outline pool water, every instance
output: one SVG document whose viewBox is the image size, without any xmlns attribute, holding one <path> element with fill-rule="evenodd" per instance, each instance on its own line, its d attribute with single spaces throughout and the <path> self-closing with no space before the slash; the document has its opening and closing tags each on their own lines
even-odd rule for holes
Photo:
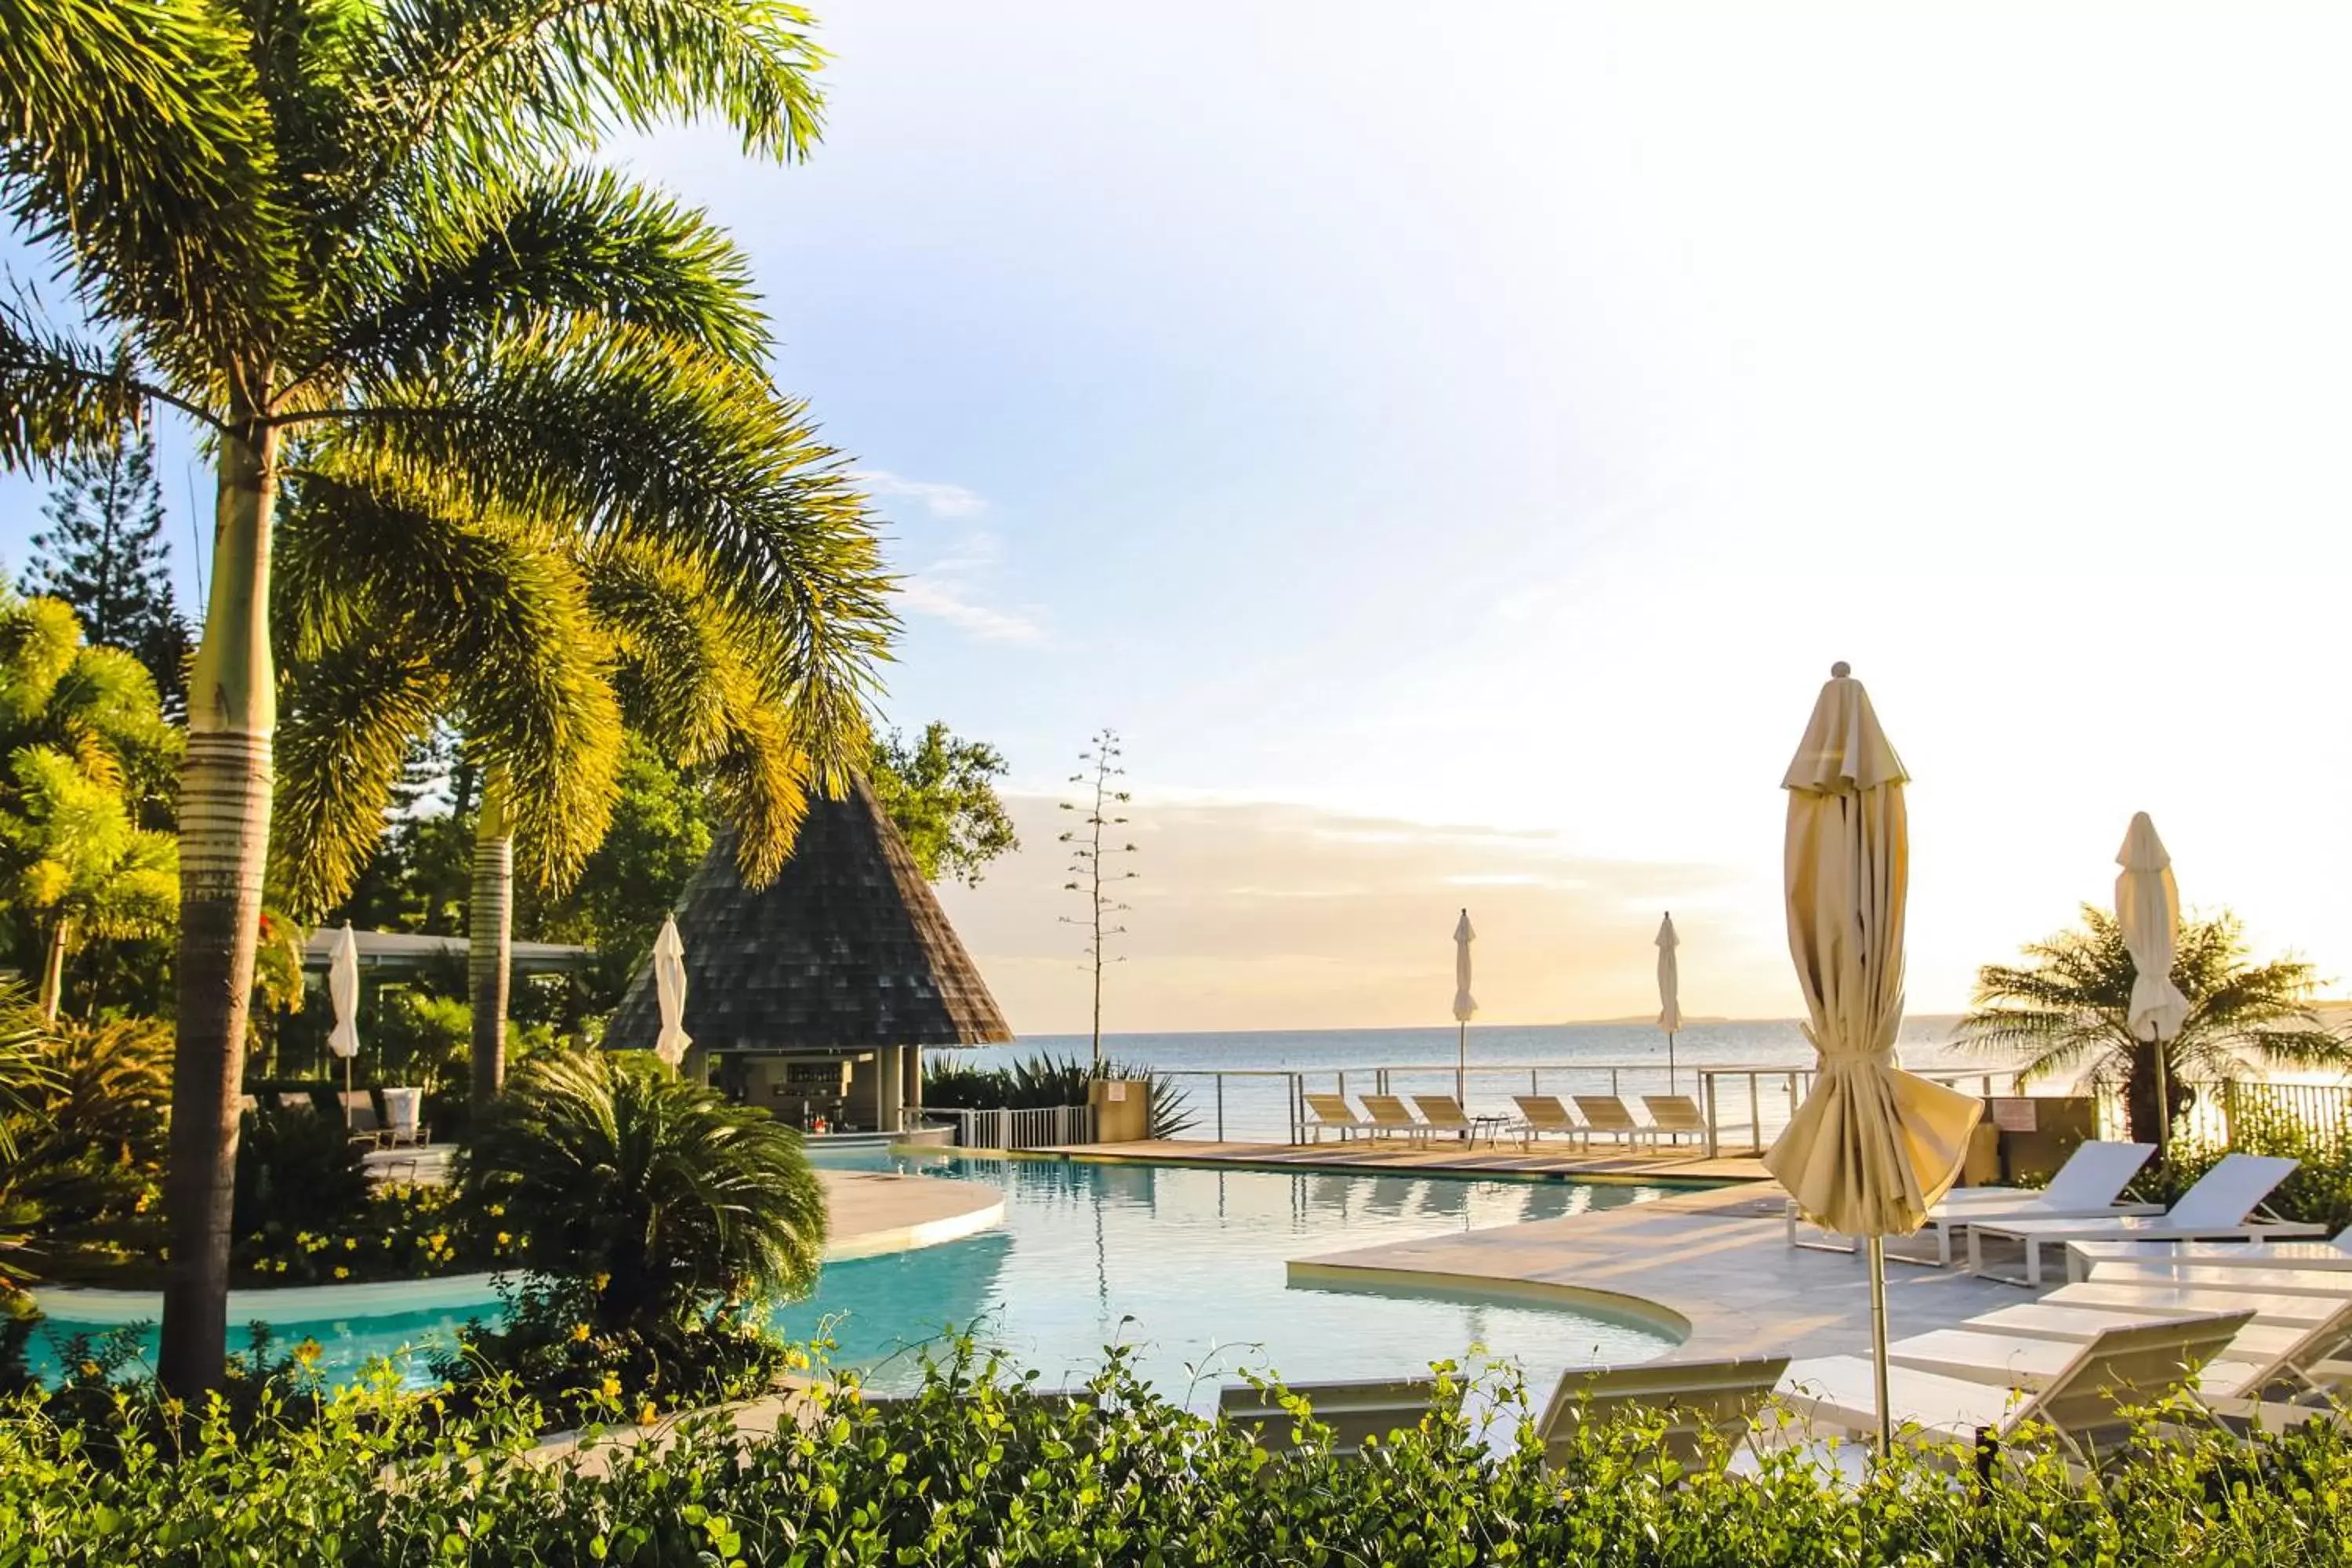
<svg viewBox="0 0 2352 1568">
<path fill-rule="evenodd" d="M 776 1310 L 775 1324 L 793 1339 L 832 1338 L 836 1363 L 866 1366 L 874 1385 L 896 1391 L 919 1382 L 922 1351 L 963 1330 L 1056 1384 L 1081 1380 L 1101 1365 L 1106 1344 L 1134 1346 L 1139 1369 L 1166 1395 L 1201 1405 L 1241 1369 L 1276 1370 L 1290 1381 L 1411 1375 L 1434 1361 L 1481 1352 L 1517 1361 L 1539 1390 L 1568 1366 L 1648 1359 L 1673 1342 L 1655 1328 L 1521 1300 L 1289 1287 L 1285 1264 L 1295 1258 L 1622 1205 L 1658 1195 L 1647 1186 L 1218 1169 L 1050 1160 L 909 1157 L 838 1151 L 818 1156 L 835 1168 L 891 1168 L 984 1183 L 1004 1192 L 1004 1222 L 993 1230 L 938 1247 L 827 1265 L 812 1299 Z M 277 1326 L 280 1345 L 316 1338 L 332 1369 L 446 1341 L 465 1319 L 496 1312 L 488 1300 L 436 1310 Z M 73 1325 L 45 1325 L 53 1341 Z"/>
</svg>

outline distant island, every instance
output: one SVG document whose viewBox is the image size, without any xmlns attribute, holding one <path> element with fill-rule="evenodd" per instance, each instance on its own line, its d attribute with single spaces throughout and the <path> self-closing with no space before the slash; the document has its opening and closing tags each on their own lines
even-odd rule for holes
<svg viewBox="0 0 2352 1568">
<path fill-rule="evenodd" d="M 1622 1026 L 1656 1027 L 1659 1015 L 1654 1013 L 1640 1015 L 1594 1019 L 1563 1020 L 1563 1026 Z M 1706 1016 L 1688 1015 L 1682 1019 L 1683 1026 L 1727 1024 L 1737 1022 L 1785 1022 L 1790 1020 L 1768 1020 L 1735 1019 L 1726 1016 Z"/>
</svg>

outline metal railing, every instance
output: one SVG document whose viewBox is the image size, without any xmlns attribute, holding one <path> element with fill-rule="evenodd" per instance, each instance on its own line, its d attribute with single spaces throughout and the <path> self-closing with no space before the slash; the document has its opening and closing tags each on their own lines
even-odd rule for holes
<svg viewBox="0 0 2352 1568">
<path fill-rule="evenodd" d="M 919 1125 L 952 1125 L 958 1147 L 1014 1151 L 1087 1144 L 1096 1142 L 1095 1116 L 1090 1106 L 1055 1106 L 1028 1108 L 976 1110 L 928 1107 L 908 1112 L 909 1119 L 919 1118 Z"/>
<path fill-rule="evenodd" d="M 1706 1149 L 1709 1159 L 1726 1152 L 1760 1154 L 1777 1139 L 1811 1087 L 1816 1073 L 1811 1067 L 1706 1067 L 1696 1068 L 1701 1080 L 1700 1109 L 1709 1129 Z M 1987 1098 L 2018 1091 L 2013 1069 L 1946 1069 L 1914 1070 L 1915 1075 Z"/>
</svg>

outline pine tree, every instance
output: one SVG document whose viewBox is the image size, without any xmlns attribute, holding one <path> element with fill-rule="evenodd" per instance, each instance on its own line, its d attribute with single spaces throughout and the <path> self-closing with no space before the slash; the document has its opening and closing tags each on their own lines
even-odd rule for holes
<svg viewBox="0 0 2352 1568">
<path fill-rule="evenodd" d="M 76 611 L 90 645 L 120 647 L 133 654 L 152 673 L 167 714 L 176 719 L 184 709 L 184 668 L 189 633 L 178 612 L 170 577 L 162 493 L 155 476 L 153 438 L 146 430 L 124 427 L 109 447 L 74 458 L 62 466 L 60 481 L 43 510 L 50 526 L 30 539 L 34 563 L 23 584 L 23 592 L 62 599 Z"/>
</svg>

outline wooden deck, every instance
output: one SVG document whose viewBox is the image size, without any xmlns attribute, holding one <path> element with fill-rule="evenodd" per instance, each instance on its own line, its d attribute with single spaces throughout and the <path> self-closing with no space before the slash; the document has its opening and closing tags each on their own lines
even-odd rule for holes
<svg viewBox="0 0 2352 1568">
<path fill-rule="evenodd" d="M 1759 1158 L 1748 1155 L 1708 1158 L 1695 1150 L 1602 1148 L 1586 1151 L 1557 1143 L 1524 1150 L 1507 1140 L 1499 1145 L 1367 1140 L 1297 1144 L 1180 1139 L 1058 1147 L 1028 1152 L 1039 1155 L 1097 1161 L 1217 1165 L 1260 1169 L 1466 1175 L 1527 1179 L 1573 1179 L 1606 1182 L 1717 1184 L 1770 1181 Z"/>
</svg>

